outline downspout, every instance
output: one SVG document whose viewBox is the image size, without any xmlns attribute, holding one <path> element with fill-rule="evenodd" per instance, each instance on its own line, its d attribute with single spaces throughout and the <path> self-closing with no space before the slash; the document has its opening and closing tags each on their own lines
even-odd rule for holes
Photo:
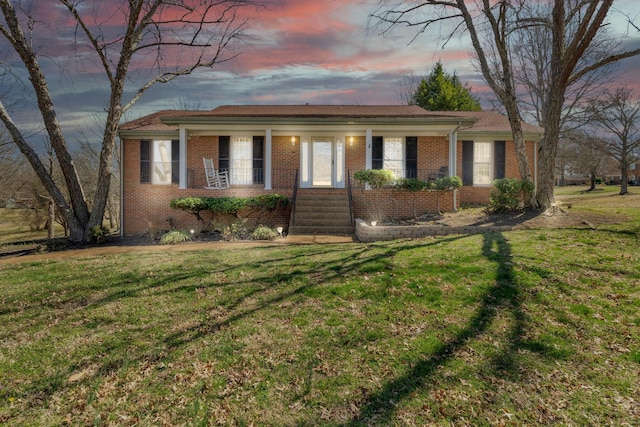
<svg viewBox="0 0 640 427">
<path fill-rule="evenodd" d="M 542 137 L 539 138 L 539 139 L 534 142 L 534 194 L 537 194 L 538 182 L 538 145 Z"/>
<path fill-rule="evenodd" d="M 124 238 L 124 173 L 123 169 L 124 161 L 124 154 L 123 139 L 119 137 L 120 153 L 120 165 L 119 169 L 120 181 L 120 191 L 119 216 L 120 214 L 119 223 L 119 236 Z"/>
<path fill-rule="evenodd" d="M 449 177 L 452 177 L 456 175 L 457 165 L 457 132 L 461 126 L 461 122 L 459 121 L 457 126 L 450 132 L 449 139 L 450 146 L 449 149 L 449 157 L 450 155 L 449 164 Z M 453 193 L 453 204 L 454 212 L 457 212 L 457 189 L 454 189 L 452 193 Z"/>
</svg>

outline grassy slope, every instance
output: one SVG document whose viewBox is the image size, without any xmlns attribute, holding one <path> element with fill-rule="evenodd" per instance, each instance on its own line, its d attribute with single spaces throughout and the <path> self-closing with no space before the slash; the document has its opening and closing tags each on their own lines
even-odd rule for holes
<svg viewBox="0 0 640 427">
<path fill-rule="evenodd" d="M 25 210 L 0 208 L 0 245 L 7 244 L 14 242 L 24 242 L 47 238 L 47 230 L 31 230 L 29 224 L 29 215 L 32 211 Z M 55 224 L 55 229 L 56 236 L 61 236 L 65 232 L 59 224 Z"/>
<path fill-rule="evenodd" d="M 0 423 L 27 425 L 92 424 L 160 424 L 361 425 L 604 425 L 640 424 L 640 266 L 639 259 L 640 197 L 615 197 L 609 189 L 581 196 L 574 188 L 559 196 L 577 209 L 614 210 L 634 217 L 633 221 L 596 230 L 540 230 L 383 243 L 286 247 L 188 252 L 149 252 L 28 262 L 0 266 Z"/>
</svg>

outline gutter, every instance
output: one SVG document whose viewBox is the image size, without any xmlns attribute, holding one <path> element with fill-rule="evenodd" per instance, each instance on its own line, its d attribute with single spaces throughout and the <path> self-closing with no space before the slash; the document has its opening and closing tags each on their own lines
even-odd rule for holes
<svg viewBox="0 0 640 427">
<path fill-rule="evenodd" d="M 119 173 L 120 175 L 120 200 L 119 207 L 120 215 L 119 222 L 120 220 L 119 233 L 119 237 L 124 237 L 124 172 L 123 168 L 124 162 L 124 154 L 123 139 L 119 137 L 120 161 Z"/>
</svg>

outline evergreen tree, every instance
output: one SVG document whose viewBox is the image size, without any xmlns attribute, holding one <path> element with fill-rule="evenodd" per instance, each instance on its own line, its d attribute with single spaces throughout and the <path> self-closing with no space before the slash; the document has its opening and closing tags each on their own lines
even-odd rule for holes
<svg viewBox="0 0 640 427">
<path fill-rule="evenodd" d="M 481 106 L 479 100 L 472 95 L 470 88 L 461 84 L 456 74 L 451 75 L 444 70 L 441 62 L 438 62 L 434 67 L 431 73 L 427 78 L 423 78 L 419 84 L 412 98 L 412 103 L 430 111 L 481 111 Z"/>
</svg>

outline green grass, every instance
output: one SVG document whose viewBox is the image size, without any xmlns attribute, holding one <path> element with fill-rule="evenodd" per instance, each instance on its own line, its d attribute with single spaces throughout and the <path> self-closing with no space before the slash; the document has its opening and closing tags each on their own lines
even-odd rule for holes
<svg viewBox="0 0 640 427">
<path fill-rule="evenodd" d="M 19 242 L 28 242 L 47 238 L 47 230 L 33 230 L 29 224 L 28 215 L 30 211 L 18 209 L 12 209 L 0 208 L 0 245 L 4 245 Z M 57 223 L 54 228 L 57 237 L 63 235 L 64 229 Z"/>
<path fill-rule="evenodd" d="M 132 251 L 128 253 L 26 258 L 20 262 L 0 263 L 0 423 L 11 425 L 343 425 L 638 425 L 640 421 L 640 380 L 640 272 L 638 196 L 623 196 L 624 203 L 607 193 L 580 194 L 577 189 L 558 196 L 577 210 L 607 212 L 600 197 L 632 221 L 589 229 L 551 229 L 362 244 L 291 246 L 269 245 L 246 248 L 230 245 L 224 249 Z"/>
</svg>

